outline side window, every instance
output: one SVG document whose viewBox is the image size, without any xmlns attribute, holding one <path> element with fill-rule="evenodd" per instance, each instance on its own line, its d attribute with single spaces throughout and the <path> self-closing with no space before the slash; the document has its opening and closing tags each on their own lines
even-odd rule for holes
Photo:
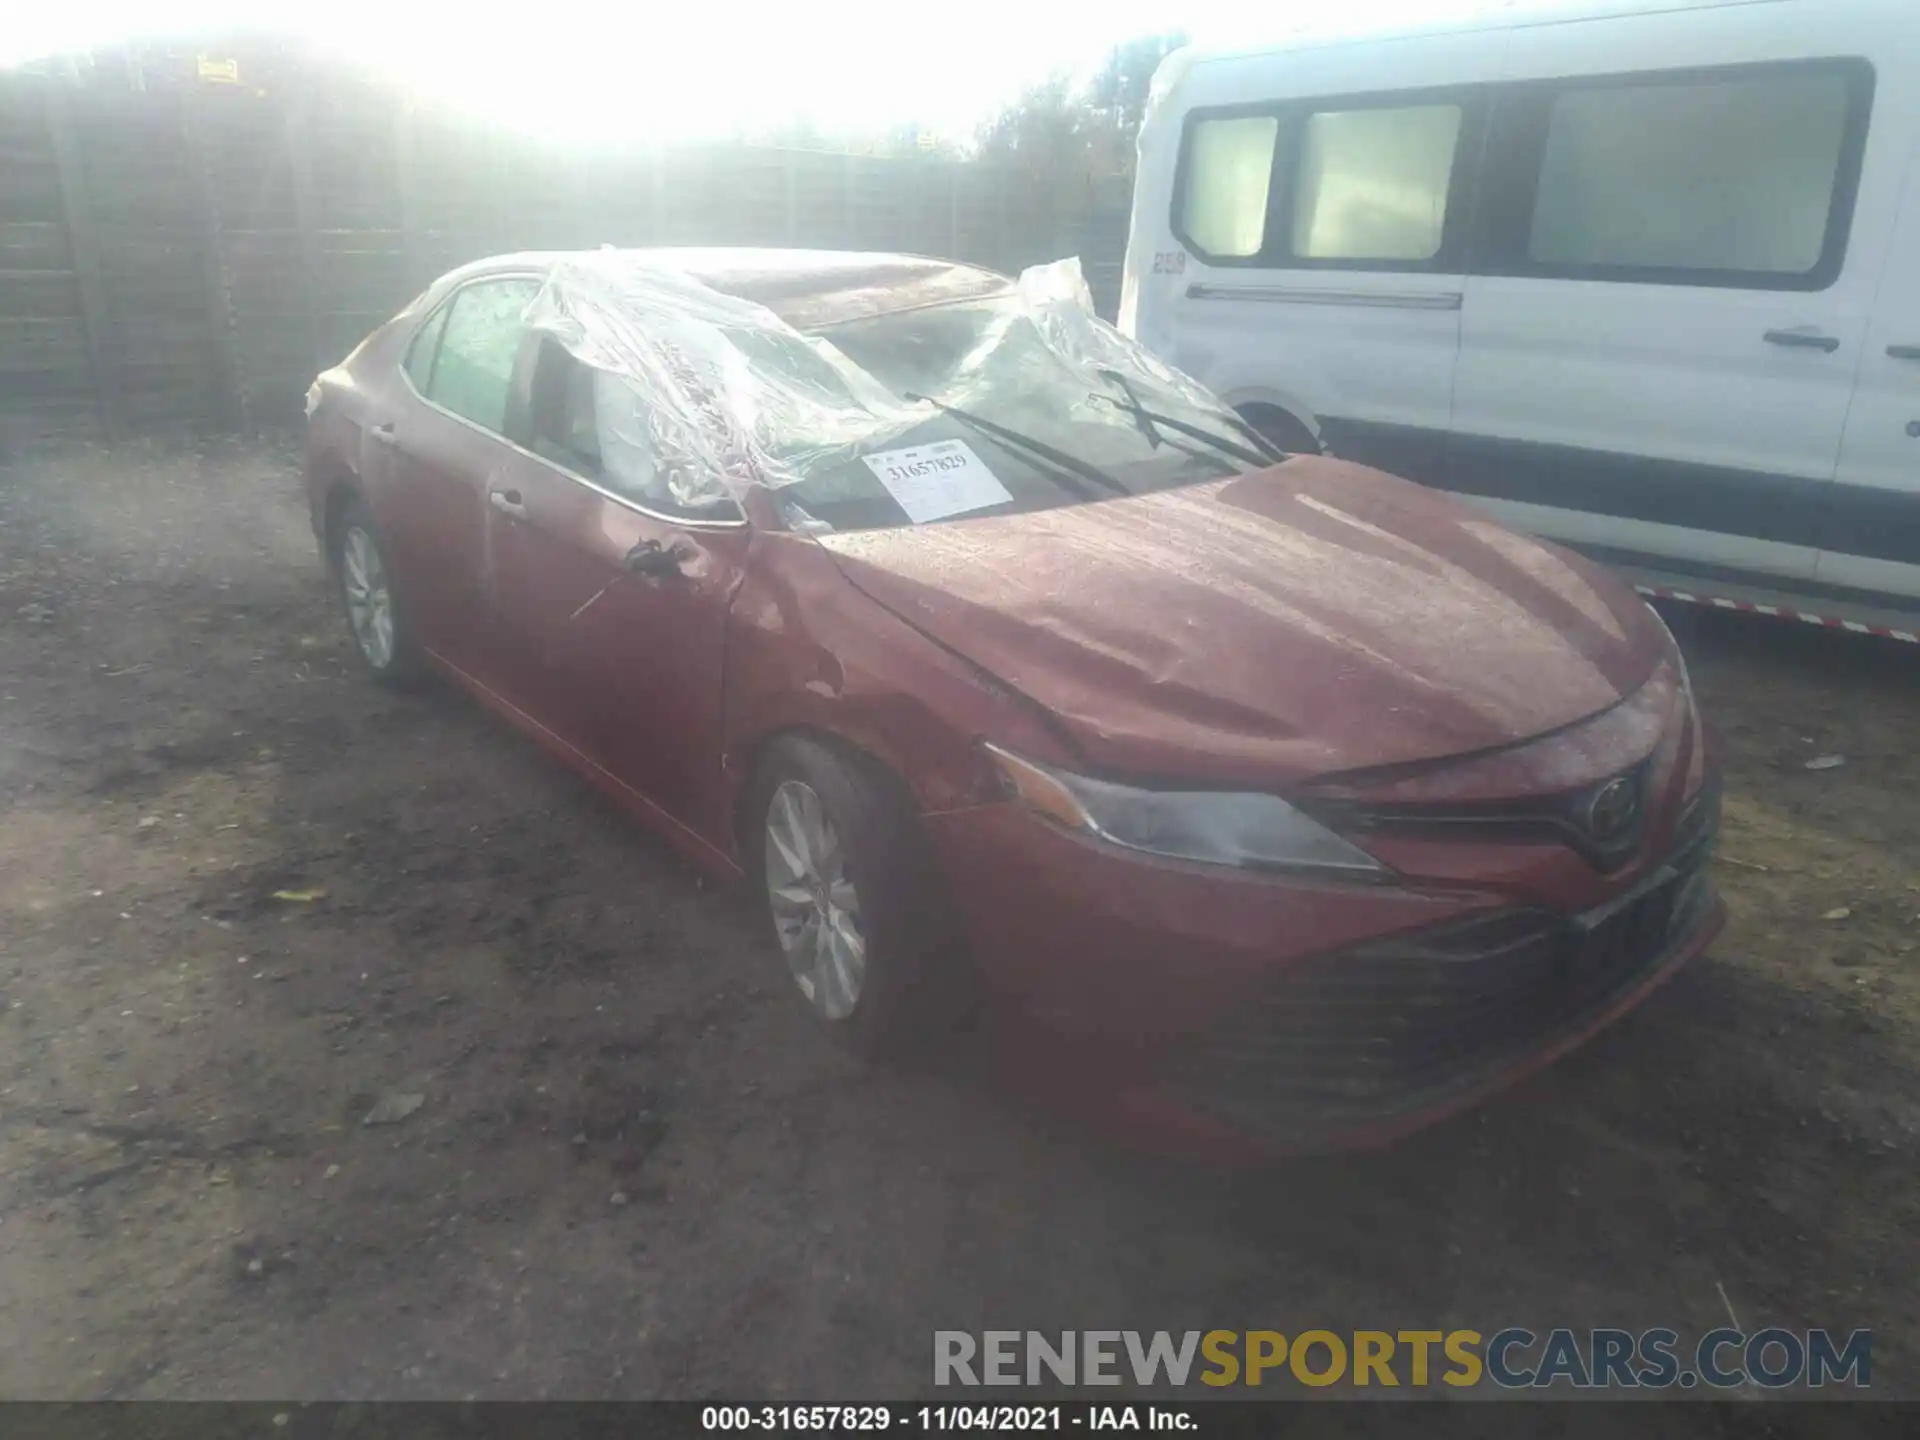
<svg viewBox="0 0 1920 1440">
<path fill-rule="evenodd" d="M 1280 122 L 1272 114 L 1197 120 L 1192 126 L 1187 140 L 1186 173 L 1178 228 L 1198 250 L 1214 256 L 1242 258 L 1257 255 L 1264 247 L 1272 175 Z"/>
<path fill-rule="evenodd" d="M 443 302 L 415 335 L 406 353 L 404 367 L 416 389 L 425 393 L 429 385 L 441 335 L 445 327 L 450 306 Z"/>
<path fill-rule="evenodd" d="M 502 432 L 516 354 L 525 330 L 524 311 L 539 287 L 533 278 L 514 278 L 470 283 L 452 297 L 432 373 L 424 393 L 437 404 L 491 430 Z"/>
<path fill-rule="evenodd" d="M 1440 251 L 1462 118 L 1458 104 L 1314 112 L 1305 119 L 1292 203 L 1291 252 L 1298 259 L 1419 262 L 1433 259 Z"/>
<path fill-rule="evenodd" d="M 597 482 L 601 479 L 601 457 L 594 427 L 592 373 L 554 340 L 542 338 L 531 384 L 528 448 L 544 458 Z"/>
<path fill-rule="evenodd" d="M 1408 94 L 1402 103 L 1309 101 L 1285 102 L 1266 114 L 1194 114 L 1188 121 L 1173 218 L 1175 233 L 1202 257 L 1217 263 L 1268 268 L 1429 269 L 1449 257 L 1449 217 L 1457 187 L 1456 159 L 1483 130 L 1480 91 Z"/>
<path fill-rule="evenodd" d="M 1871 79 L 1865 69 L 1850 64 L 1565 87 L 1548 98 L 1531 122 L 1540 129 L 1537 186 L 1519 243 L 1527 268 L 1614 278 L 1818 288 L 1837 273 L 1858 165 L 1857 129 Z"/>
<path fill-rule="evenodd" d="M 646 400 L 629 384 L 613 374 L 587 366 L 554 341 L 544 341 L 533 381 L 531 447 L 536 453 L 618 495 L 655 511 L 692 518 L 731 519 L 737 512 L 728 501 L 690 507 L 677 500 L 659 463 Z"/>
</svg>

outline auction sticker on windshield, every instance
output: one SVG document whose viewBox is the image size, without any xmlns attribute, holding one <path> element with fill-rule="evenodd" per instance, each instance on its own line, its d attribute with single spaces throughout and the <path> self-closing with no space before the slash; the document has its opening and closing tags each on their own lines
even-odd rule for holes
<svg viewBox="0 0 1920 1440">
<path fill-rule="evenodd" d="M 1013 497 L 965 442 L 952 440 L 879 452 L 861 457 L 913 523 L 920 524 L 1009 502 Z"/>
</svg>

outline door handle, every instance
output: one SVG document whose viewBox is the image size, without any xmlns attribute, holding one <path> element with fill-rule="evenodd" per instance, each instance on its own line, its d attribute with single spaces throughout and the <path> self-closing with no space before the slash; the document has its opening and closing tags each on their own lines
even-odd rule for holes
<svg viewBox="0 0 1920 1440">
<path fill-rule="evenodd" d="M 1890 358 L 1913 361 L 1920 361 L 1920 345 L 1912 344 L 1894 344 L 1887 347 L 1886 353 Z"/>
<path fill-rule="evenodd" d="M 520 492 L 512 489 L 490 491 L 488 496 L 489 504 L 497 511 L 516 518 L 525 518 L 526 511 Z"/>
<path fill-rule="evenodd" d="M 1768 343 L 1785 347 L 1817 349 L 1830 354 L 1839 349 L 1839 338 L 1808 329 L 1775 329 L 1764 332 L 1763 339 Z"/>
<path fill-rule="evenodd" d="M 377 442 L 390 445 L 395 444 L 397 439 L 394 424 L 390 422 L 383 422 L 373 426 L 370 432 L 371 438 Z"/>
</svg>

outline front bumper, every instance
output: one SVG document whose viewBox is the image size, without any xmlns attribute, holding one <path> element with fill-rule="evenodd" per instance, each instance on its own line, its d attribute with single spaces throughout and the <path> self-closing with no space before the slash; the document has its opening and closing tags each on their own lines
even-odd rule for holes
<svg viewBox="0 0 1920 1440">
<path fill-rule="evenodd" d="M 1569 919 L 1541 909 L 1513 908 L 1292 965 L 1232 1015 L 1182 1049 L 1167 1070 L 1169 1089 L 1197 1114 L 1238 1133 L 1282 1147 L 1329 1147 L 1390 1138 L 1458 1109 L 1545 1063 L 1623 1012 L 1709 942 L 1725 918 L 1707 870 L 1714 834 L 1702 824 L 1662 863 L 1624 893 Z"/>
<path fill-rule="evenodd" d="M 1626 1011 L 1709 943 L 1725 919 L 1707 870 L 1719 822 L 1713 787 L 1659 840 L 1652 859 L 1573 912 L 1504 894 L 1313 883 L 1138 860 L 1052 829 L 1007 806 L 935 816 L 929 823 L 972 930 L 973 950 L 994 1010 L 1016 1042 L 1009 1052 L 1033 1080 L 1128 1132 L 1212 1153 L 1280 1153 L 1381 1144 L 1473 1103 L 1559 1056 Z"/>
</svg>

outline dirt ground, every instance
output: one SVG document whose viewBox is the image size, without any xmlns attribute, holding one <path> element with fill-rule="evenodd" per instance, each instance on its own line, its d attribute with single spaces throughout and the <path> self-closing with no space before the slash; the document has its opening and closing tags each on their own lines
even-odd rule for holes
<svg viewBox="0 0 1920 1440">
<path fill-rule="evenodd" d="M 444 692 L 391 698 L 359 678 L 328 596 L 285 451 L 154 446 L 65 450 L 0 464 L 0 1394 L 9 1397 L 889 1397 L 927 1390 L 935 1328 L 1570 1327 L 1872 1327 L 1876 1391 L 1915 1395 L 1920 1007 L 1920 650 L 1728 616 L 1682 616 L 1697 683 L 1728 745 L 1728 799 L 1720 878 L 1734 918 L 1710 956 L 1589 1048 L 1488 1106 L 1386 1153 L 1225 1175 L 1113 1152 L 1075 1134 L 964 1053 L 934 1070 L 868 1070 L 817 1040 L 737 895 L 709 886 L 511 732 Z"/>
</svg>

